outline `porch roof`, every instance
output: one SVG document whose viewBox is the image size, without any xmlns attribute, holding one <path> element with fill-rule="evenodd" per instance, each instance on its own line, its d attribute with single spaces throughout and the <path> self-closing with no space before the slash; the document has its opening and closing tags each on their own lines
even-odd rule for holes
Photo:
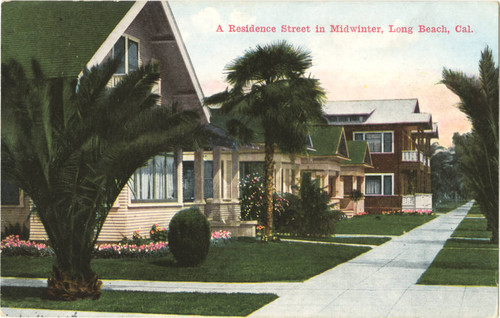
<svg viewBox="0 0 500 318">
<path fill-rule="evenodd" d="M 87 64 L 94 54 L 134 4 L 134 1 L 122 1 L 118 2 L 100 1 L 81 2 L 77 1 L 13 1 L 3 3 L 1 16 L 2 22 L 1 56 L 2 64 L 14 58 L 23 65 L 27 76 L 32 76 L 31 62 L 33 58 L 38 60 L 46 77 L 76 77 Z"/>
</svg>

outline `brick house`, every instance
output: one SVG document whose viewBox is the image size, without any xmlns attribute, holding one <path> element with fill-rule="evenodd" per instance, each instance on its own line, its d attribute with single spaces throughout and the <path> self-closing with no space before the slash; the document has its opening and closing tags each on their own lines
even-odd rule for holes
<svg viewBox="0 0 500 318">
<path fill-rule="evenodd" d="M 430 150 L 431 140 L 438 137 L 437 123 L 433 123 L 431 114 L 421 113 L 418 99 L 397 99 L 391 100 L 333 101 L 326 102 L 324 109 L 328 123 L 333 126 L 343 126 L 348 140 L 365 141 L 369 144 L 373 167 L 366 170 L 364 188 L 365 196 L 365 208 L 368 212 L 379 213 L 384 210 L 407 209 L 432 209 L 432 202 L 430 168 Z"/>
</svg>

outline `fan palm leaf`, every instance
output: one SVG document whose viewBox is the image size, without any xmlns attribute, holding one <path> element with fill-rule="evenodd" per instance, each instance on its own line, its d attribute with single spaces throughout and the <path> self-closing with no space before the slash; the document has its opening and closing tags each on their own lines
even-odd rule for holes
<svg viewBox="0 0 500 318">
<path fill-rule="evenodd" d="M 294 46 L 284 41 L 263 46 L 257 46 L 244 52 L 242 56 L 235 59 L 225 67 L 226 81 L 231 87 L 224 91 L 203 99 L 205 104 L 219 109 L 220 113 L 227 118 L 225 129 L 243 143 L 258 142 L 260 138 L 264 138 L 265 164 L 265 181 L 266 235 L 272 235 L 272 203 L 274 164 L 274 153 L 276 147 L 284 153 L 294 154 L 306 152 L 305 138 L 313 122 L 323 121 L 321 106 L 325 96 L 324 90 L 320 86 L 318 80 L 305 76 L 306 71 L 312 66 L 312 59 L 309 51 Z"/>
</svg>

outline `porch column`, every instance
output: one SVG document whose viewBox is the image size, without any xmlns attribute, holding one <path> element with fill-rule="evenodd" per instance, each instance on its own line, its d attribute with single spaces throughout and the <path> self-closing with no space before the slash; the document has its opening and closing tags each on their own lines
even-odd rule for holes
<svg viewBox="0 0 500 318">
<path fill-rule="evenodd" d="M 177 179 L 176 181 L 177 189 L 177 202 L 182 203 L 183 201 L 183 152 L 181 149 L 177 149 L 174 154 L 175 158 L 175 162 L 177 167 L 177 171 L 176 175 Z"/>
<path fill-rule="evenodd" d="M 235 150 L 231 152 L 232 158 L 232 169 L 231 188 L 231 199 L 234 203 L 239 201 L 239 155 L 238 151 Z"/>
<path fill-rule="evenodd" d="M 358 181 L 357 183 L 358 179 L 357 181 L 358 177 L 354 175 L 353 174 L 352 181 L 353 179 L 352 184 L 352 191 L 356 190 L 360 190 L 358 188 Z"/>
<path fill-rule="evenodd" d="M 195 203 L 201 204 L 204 203 L 204 163 L 203 159 L 204 153 L 203 149 L 199 149 L 195 151 L 194 158 L 194 173 L 195 177 L 194 194 Z"/>
<path fill-rule="evenodd" d="M 359 178 L 358 185 L 358 190 L 362 192 L 363 196 L 365 193 L 365 177 L 357 177 Z"/>
<path fill-rule="evenodd" d="M 221 148 L 219 147 L 214 147 L 213 152 L 213 202 L 216 203 L 220 203 L 222 200 L 222 195 L 221 190 L 222 180 L 221 175 L 222 177 L 221 164 Z"/>
<path fill-rule="evenodd" d="M 275 166 L 275 181 L 274 183 L 275 187 L 275 191 L 278 193 L 283 193 L 283 186 L 282 179 L 283 171 L 281 163 L 276 163 Z"/>
<path fill-rule="evenodd" d="M 342 198 L 344 197 L 344 184 L 343 177 L 339 175 L 341 174 L 336 173 L 336 192 L 333 197 Z"/>
</svg>

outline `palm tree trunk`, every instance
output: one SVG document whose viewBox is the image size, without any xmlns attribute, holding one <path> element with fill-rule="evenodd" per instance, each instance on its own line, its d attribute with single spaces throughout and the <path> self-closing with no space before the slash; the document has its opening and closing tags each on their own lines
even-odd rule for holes
<svg viewBox="0 0 500 318">
<path fill-rule="evenodd" d="M 45 295 L 47 299 L 56 300 L 72 301 L 79 299 L 98 299 L 101 294 L 101 289 L 102 283 L 98 278 L 97 274 L 91 269 L 91 263 L 94 241 L 94 230 L 92 226 L 85 226 L 83 216 L 89 212 L 82 215 L 75 216 L 70 213 L 65 214 L 45 211 L 39 209 L 39 214 L 47 217 L 41 217 L 42 223 L 55 223 L 59 226 L 52 227 L 44 224 L 47 233 L 49 238 L 49 243 L 54 249 L 56 256 L 56 263 L 53 267 L 52 275 L 48 280 L 48 288 Z M 61 211 L 61 206 L 49 208 L 49 209 Z M 72 226 L 70 221 L 74 221 L 79 226 Z M 71 211 L 72 207 L 68 207 L 63 211 Z"/>
<path fill-rule="evenodd" d="M 270 142 L 266 141 L 265 144 L 265 189 L 264 204 L 266 211 L 265 215 L 266 217 L 265 233 L 268 238 L 272 235 L 273 219 L 273 205 L 274 171 L 274 144 Z"/>
</svg>

